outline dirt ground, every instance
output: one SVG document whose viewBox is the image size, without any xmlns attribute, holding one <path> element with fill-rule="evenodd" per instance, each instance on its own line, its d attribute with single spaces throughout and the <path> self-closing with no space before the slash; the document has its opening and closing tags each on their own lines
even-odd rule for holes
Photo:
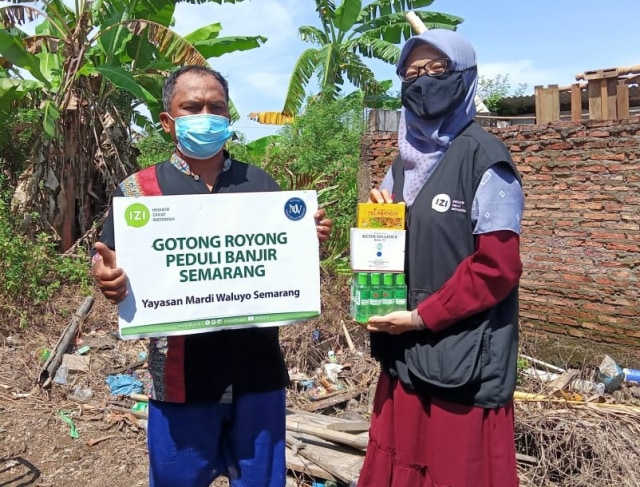
<svg viewBox="0 0 640 487">
<path fill-rule="evenodd" d="M 54 384 L 45 390 L 36 384 L 42 365 L 37 351 L 43 347 L 53 348 L 83 300 L 76 289 L 64 289 L 46 306 L 28 310 L 29 325 L 21 330 L 13 313 L 0 311 L 0 487 L 38 486 L 43 487 L 85 487 L 144 486 L 148 484 L 146 437 L 144 426 L 130 409 L 134 402 L 128 398 L 111 396 L 105 378 L 115 371 L 125 372 L 130 365 L 140 361 L 140 354 L 146 351 L 146 340 L 119 340 L 117 333 L 116 309 L 96 292 L 92 310 L 81 325 L 79 339 L 67 352 L 72 352 L 82 346 L 88 346 L 89 369 L 70 377 L 68 385 Z M 340 350 L 346 346 L 340 328 L 346 317 L 345 304 L 348 300 L 344 283 L 337 283 L 332 290 L 323 292 L 323 314 L 317 323 L 309 322 L 298 328 L 286 327 L 281 335 L 287 361 L 293 372 L 308 372 L 317 368 L 328 350 Z M 524 339 L 529 354 L 547 359 L 551 356 L 560 357 L 564 365 L 590 362 L 596 364 L 604 351 L 602 346 L 577 346 L 575 339 L 568 345 L 557 339 L 546 340 L 539 335 Z M 376 374 L 376 366 L 367 360 L 366 332 L 356 329 L 351 329 L 361 358 L 361 371 L 354 375 L 353 385 L 370 385 Z M 611 351 L 612 355 L 633 366 L 640 363 L 637 352 L 618 348 Z M 366 394 L 350 407 L 361 414 L 366 414 L 369 398 Z M 90 398 L 74 397 L 74 393 L 87 393 L 89 388 L 92 394 Z M 71 438 L 71 423 L 75 428 L 79 437 Z M 224 479 L 213 484 L 219 487 L 228 485 Z M 318 331 L 323 338 L 317 340 Z"/>
<path fill-rule="evenodd" d="M 88 371 L 70 375 L 68 385 L 53 384 L 45 390 L 36 384 L 43 364 L 37 353 L 43 347 L 52 350 L 83 301 L 77 289 L 64 289 L 45 306 L 27 311 L 29 325 L 21 330 L 13 313 L 0 311 L 0 487 L 32 486 L 47 487 L 104 487 L 125 486 L 132 487 L 148 485 L 146 434 L 142 421 L 129 411 L 134 402 L 127 397 L 112 397 L 104 379 L 111 373 L 125 373 L 128 366 L 140 361 L 140 354 L 146 352 L 146 340 L 122 340 L 118 338 L 116 309 L 94 289 L 95 303 L 79 329 L 78 339 L 66 352 L 72 353 L 82 346 L 90 346 Z M 339 321 L 345 307 L 324 301 L 324 324 L 303 323 L 304 329 L 283 338 L 283 347 L 291 360 L 304 367 L 314 367 L 313 356 L 324 352 L 317 347 L 311 351 L 307 345 L 312 343 L 312 331 L 321 327 L 327 350 L 335 345 L 325 338 L 333 334 L 327 322 Z M 324 295 L 344 304 L 343 285 L 339 284 L 337 289 Z M 89 388 L 92 394 L 90 398 L 74 397 L 74 393 L 87 393 Z M 78 434 L 77 438 L 71 438 L 71 426 L 68 421 L 72 422 Z M 228 485 L 226 479 L 220 479 L 213 484 L 219 487 Z"/>
<path fill-rule="evenodd" d="M 53 348 L 84 298 L 71 295 L 59 297 L 51 304 L 41 310 L 42 316 L 23 330 L 4 322 L 0 328 L 0 485 L 9 487 L 28 486 L 87 486 L 93 487 L 122 486 L 143 486 L 148 485 L 145 431 L 131 414 L 108 412 L 107 405 L 112 404 L 108 388 L 104 380 L 105 372 L 112 368 L 136 362 L 138 352 L 145 350 L 144 341 L 126 342 L 116 340 L 116 309 L 102 298 L 97 298 L 92 310 L 82 325 L 80 337 L 99 337 L 104 341 L 101 349 L 88 351 L 89 372 L 77 374 L 71 385 L 54 385 L 49 389 L 43 389 L 35 384 L 42 364 L 36 353 L 42 347 Z M 93 396 L 83 403 L 69 397 L 75 386 L 91 390 Z M 78 434 L 76 440 L 70 436 L 71 427 L 63 418 L 63 414 L 73 422 Z"/>
</svg>

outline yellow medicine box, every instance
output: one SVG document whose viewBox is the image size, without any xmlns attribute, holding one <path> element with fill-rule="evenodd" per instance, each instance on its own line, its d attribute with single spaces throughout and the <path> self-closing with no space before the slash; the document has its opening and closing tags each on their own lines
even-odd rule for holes
<svg viewBox="0 0 640 487">
<path fill-rule="evenodd" d="M 380 204 L 376 203 L 358 203 L 357 212 L 357 228 L 368 229 L 386 229 L 403 230 L 405 227 L 405 211 L 406 205 L 403 203 Z"/>
</svg>

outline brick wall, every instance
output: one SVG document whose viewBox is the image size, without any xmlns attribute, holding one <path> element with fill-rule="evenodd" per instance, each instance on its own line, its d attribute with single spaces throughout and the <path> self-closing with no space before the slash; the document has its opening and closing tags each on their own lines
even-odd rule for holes
<svg viewBox="0 0 640 487">
<path fill-rule="evenodd" d="M 520 314 L 523 327 L 532 331 L 557 333 L 619 344 L 640 345 L 640 116 L 624 121 L 588 121 L 583 124 L 567 122 L 488 129 L 507 145 L 523 178 L 526 203 L 521 242 L 524 272 L 521 282 Z M 361 178 L 361 198 L 365 197 L 367 188 L 378 185 L 397 152 L 396 133 L 369 132 L 363 139 Z"/>
</svg>

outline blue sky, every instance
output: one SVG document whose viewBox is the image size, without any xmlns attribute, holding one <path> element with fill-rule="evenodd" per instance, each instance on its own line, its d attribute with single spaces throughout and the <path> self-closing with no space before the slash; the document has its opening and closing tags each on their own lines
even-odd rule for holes
<svg viewBox="0 0 640 487">
<path fill-rule="evenodd" d="M 435 0 L 430 9 L 459 16 L 465 19 L 458 31 L 471 41 L 477 50 L 479 74 L 493 79 L 497 74 L 508 75 L 513 88 L 524 82 L 529 86 L 525 94 L 533 94 L 533 86 L 553 84 L 567 85 L 573 82 L 576 73 L 594 69 L 640 64 L 640 54 L 637 38 L 640 2 L 633 0 L 611 3 L 600 0 L 541 0 L 533 1 L 511 0 Z M 229 80 L 231 96 L 242 117 L 234 126 L 250 140 L 275 132 L 278 128 L 263 126 L 248 119 L 249 112 L 280 110 L 283 105 L 291 71 L 300 54 L 310 45 L 299 40 L 298 27 L 304 25 L 319 25 L 313 0 L 246 0 L 237 4 L 208 4 L 194 5 L 183 3 L 177 4 L 175 31 L 184 35 L 206 24 L 220 22 L 223 27 L 222 36 L 263 35 L 269 39 L 264 46 L 251 51 L 232 53 L 210 61 L 213 67 L 222 72 Z M 379 79 L 395 79 L 393 67 L 380 62 L 367 60 Z M 399 81 L 393 87 L 399 91 Z M 74 0 L 64 0 L 72 5 Z"/>
<path fill-rule="evenodd" d="M 429 9 L 456 15 L 465 19 L 459 30 L 477 49 L 479 74 L 492 78 L 499 74 L 508 74 L 513 88 L 524 82 L 529 86 L 525 94 L 533 94 L 533 86 L 553 84 L 567 85 L 574 82 L 576 73 L 594 69 L 640 64 L 640 55 L 637 38 L 640 2 L 630 0 L 613 4 L 599 0 L 539 0 L 535 1 L 505 0 L 436 0 Z M 208 22 L 220 22 L 223 27 L 222 35 L 265 35 L 269 40 L 261 48 L 251 51 L 231 54 L 212 60 L 212 64 L 229 79 L 232 98 L 243 117 L 234 125 L 251 140 L 273 132 L 276 128 L 267 128 L 247 119 L 248 112 L 282 109 L 290 74 L 298 57 L 309 45 L 299 39 L 297 28 L 302 25 L 319 25 L 312 0 L 246 0 L 236 5 L 199 5 L 177 4 L 175 30 L 184 34 Z M 394 67 L 378 62 L 369 62 L 379 79 L 393 79 Z"/>
</svg>

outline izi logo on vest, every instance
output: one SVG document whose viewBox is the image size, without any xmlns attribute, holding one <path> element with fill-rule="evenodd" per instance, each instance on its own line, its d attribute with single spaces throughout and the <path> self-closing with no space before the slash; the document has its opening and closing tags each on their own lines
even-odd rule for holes
<svg viewBox="0 0 640 487">
<path fill-rule="evenodd" d="M 437 194 L 432 200 L 432 209 L 438 212 L 444 213 L 444 212 L 448 211 L 451 205 L 451 199 L 449 195 L 445 194 Z"/>
</svg>

